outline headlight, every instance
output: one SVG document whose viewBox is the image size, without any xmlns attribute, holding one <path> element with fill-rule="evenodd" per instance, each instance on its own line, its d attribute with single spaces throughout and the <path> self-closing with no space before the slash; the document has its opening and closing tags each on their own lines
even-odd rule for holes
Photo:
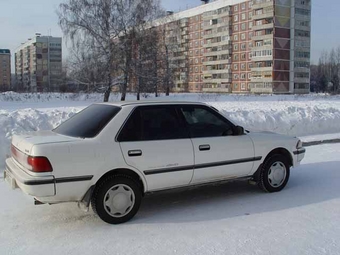
<svg viewBox="0 0 340 255">
<path fill-rule="evenodd" d="M 296 146 L 297 149 L 301 149 L 303 146 L 302 141 L 300 140 L 298 140 L 298 142 Z"/>
</svg>

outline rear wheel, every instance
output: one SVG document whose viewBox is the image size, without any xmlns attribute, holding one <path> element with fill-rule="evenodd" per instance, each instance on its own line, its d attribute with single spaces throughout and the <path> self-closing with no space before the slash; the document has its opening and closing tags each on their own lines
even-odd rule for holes
<svg viewBox="0 0 340 255">
<path fill-rule="evenodd" d="M 270 157 L 265 161 L 261 170 L 259 179 L 258 184 L 261 189 L 267 192 L 277 192 L 282 190 L 286 185 L 289 179 L 290 173 L 290 166 L 286 157 L 282 155 L 277 154 Z"/>
<path fill-rule="evenodd" d="M 91 200 L 91 204 L 94 211 L 102 220 L 110 224 L 118 224 L 123 223 L 130 220 L 137 212 L 139 208 L 141 203 L 142 195 L 141 191 L 137 183 L 131 178 L 127 176 L 122 176 L 119 175 L 115 176 L 111 176 L 103 180 L 98 186 L 95 190 Z"/>
</svg>

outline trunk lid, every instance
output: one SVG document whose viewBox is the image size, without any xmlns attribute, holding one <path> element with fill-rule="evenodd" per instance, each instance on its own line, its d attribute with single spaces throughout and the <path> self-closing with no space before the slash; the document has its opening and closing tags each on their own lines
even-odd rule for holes
<svg viewBox="0 0 340 255">
<path fill-rule="evenodd" d="M 52 131 L 37 131 L 35 132 L 31 132 L 24 134 L 17 135 L 13 135 L 12 140 L 12 144 L 19 150 L 24 153 L 28 155 L 30 155 L 33 147 L 34 145 L 52 143 L 60 143 L 76 141 L 82 139 L 80 138 L 70 137 L 58 134 Z"/>
</svg>

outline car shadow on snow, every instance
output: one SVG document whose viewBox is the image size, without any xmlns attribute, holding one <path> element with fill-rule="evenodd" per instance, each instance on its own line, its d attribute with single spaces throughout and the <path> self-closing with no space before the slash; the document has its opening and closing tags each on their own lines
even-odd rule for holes
<svg viewBox="0 0 340 255">
<path fill-rule="evenodd" d="M 251 186 L 245 181 L 235 181 L 227 183 L 193 188 L 186 190 L 175 190 L 152 194 L 145 197 L 139 212 L 128 224 L 153 223 L 167 223 L 194 222 L 232 218 L 240 216 L 249 215 L 282 210 L 324 202 L 328 200 L 335 199 L 340 197 L 340 186 L 338 182 L 340 178 L 339 162 L 326 162 L 309 164 L 305 164 L 291 170 L 291 174 L 290 179 L 285 189 L 277 193 L 264 193 L 256 186 Z"/>
</svg>

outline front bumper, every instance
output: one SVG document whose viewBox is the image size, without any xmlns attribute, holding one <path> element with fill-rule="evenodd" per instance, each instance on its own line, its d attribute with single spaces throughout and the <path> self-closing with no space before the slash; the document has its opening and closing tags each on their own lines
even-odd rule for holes
<svg viewBox="0 0 340 255">
<path fill-rule="evenodd" d="M 39 197 L 47 197 L 56 195 L 55 179 L 53 175 L 47 176 L 32 176 L 27 173 L 16 164 L 12 158 L 8 158 L 6 161 L 6 167 L 4 173 L 4 178 L 9 185 L 13 189 L 19 188 L 25 193 L 32 196 Z"/>
<path fill-rule="evenodd" d="M 301 148 L 293 152 L 294 156 L 296 156 L 297 163 L 300 163 L 304 157 L 305 155 L 306 150 L 305 148 Z"/>
</svg>

